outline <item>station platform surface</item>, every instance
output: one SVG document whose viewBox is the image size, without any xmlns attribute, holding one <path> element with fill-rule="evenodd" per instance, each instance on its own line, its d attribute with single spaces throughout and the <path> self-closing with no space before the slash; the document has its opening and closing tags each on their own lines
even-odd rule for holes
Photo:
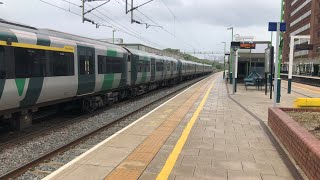
<svg viewBox="0 0 320 180">
<path fill-rule="evenodd" d="M 259 179 L 267 180 L 301 179 L 305 177 L 292 161 L 273 135 L 267 124 L 267 109 L 273 104 L 269 97 L 264 95 L 264 91 L 257 91 L 254 87 L 246 89 L 239 84 L 237 93 L 233 96 L 231 84 L 225 84 L 220 72 L 199 82 L 160 106 L 121 131 L 110 137 L 45 178 L 46 179 L 149 179 L 173 179 L 177 180 L 184 179 Z M 303 96 L 304 90 L 300 93 L 287 94 L 286 89 L 282 88 L 282 101 L 280 106 L 292 107 L 295 99 Z M 316 96 L 316 92 L 309 91 Z"/>
</svg>

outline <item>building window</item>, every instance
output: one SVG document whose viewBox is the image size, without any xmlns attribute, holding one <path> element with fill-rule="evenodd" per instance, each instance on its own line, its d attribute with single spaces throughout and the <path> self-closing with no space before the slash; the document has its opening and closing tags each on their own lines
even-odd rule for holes
<svg viewBox="0 0 320 180">
<path fill-rule="evenodd" d="M 291 6 L 292 6 L 298 2 L 298 0 L 293 0 L 291 4 Z"/>
<path fill-rule="evenodd" d="M 320 38 L 320 29 L 317 33 L 317 37 Z"/>
<path fill-rule="evenodd" d="M 310 23 L 309 23 L 305 25 L 295 31 L 291 33 L 290 32 L 290 36 L 293 36 L 298 34 L 306 30 L 310 29 Z"/>
<path fill-rule="evenodd" d="M 0 79 L 5 79 L 6 77 L 6 70 L 5 55 L 5 51 L 4 47 L 0 47 Z"/>
<path fill-rule="evenodd" d="M 291 23 L 290 22 L 290 27 L 291 27 L 298 23 L 307 17 L 311 15 L 311 10 L 310 10 L 295 20 Z"/>
<path fill-rule="evenodd" d="M 306 0 L 306 1 L 294 10 L 290 15 L 292 16 L 299 12 L 299 11 L 309 3 L 312 1 L 310 0 Z"/>
</svg>

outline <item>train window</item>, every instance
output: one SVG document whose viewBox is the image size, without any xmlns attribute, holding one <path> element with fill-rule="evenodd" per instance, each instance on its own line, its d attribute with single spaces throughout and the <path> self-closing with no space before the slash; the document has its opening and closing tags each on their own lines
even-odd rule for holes
<svg viewBox="0 0 320 180">
<path fill-rule="evenodd" d="M 122 58 L 114 57 L 103 56 L 99 55 L 98 58 L 98 73 L 101 74 L 121 73 L 122 73 Z"/>
<path fill-rule="evenodd" d="M 0 79 L 5 79 L 6 77 L 6 70 L 5 55 L 5 51 L 4 47 L 0 47 Z"/>
<path fill-rule="evenodd" d="M 163 62 L 156 62 L 156 71 L 163 71 L 163 66 L 164 68 L 163 63 Z"/>
<path fill-rule="evenodd" d="M 143 64 L 139 63 L 137 65 L 137 72 L 142 72 L 142 65 Z"/>
<path fill-rule="evenodd" d="M 108 66 L 107 65 L 106 56 L 102 56 L 98 55 L 98 74 L 107 74 L 108 70 L 108 67 L 111 68 Z"/>
<path fill-rule="evenodd" d="M 146 72 L 150 72 L 151 68 L 150 67 L 150 62 L 146 62 L 145 65 L 145 70 Z"/>
<path fill-rule="evenodd" d="M 59 52 L 52 52 L 49 61 L 50 69 L 51 71 L 50 76 L 70 76 L 74 75 L 74 55 L 73 53 Z"/>
<path fill-rule="evenodd" d="M 115 73 L 121 73 L 122 71 L 122 67 L 121 60 L 117 59 L 114 59 L 112 63 L 112 72 Z"/>
<path fill-rule="evenodd" d="M 94 74 L 94 64 L 91 58 L 92 58 L 92 56 L 80 55 L 79 54 L 80 61 L 79 59 L 80 71 L 80 75 L 85 75 Z"/>
<path fill-rule="evenodd" d="M 140 60 L 137 64 L 137 72 L 150 72 L 151 69 L 150 62 L 146 61 L 142 61 Z"/>
<path fill-rule="evenodd" d="M 14 48 L 15 64 L 15 72 L 16 78 L 20 78 L 39 77 L 43 77 L 47 75 L 47 71 L 46 66 L 48 59 L 46 51 L 42 50 L 29 49 L 21 48 Z"/>
</svg>

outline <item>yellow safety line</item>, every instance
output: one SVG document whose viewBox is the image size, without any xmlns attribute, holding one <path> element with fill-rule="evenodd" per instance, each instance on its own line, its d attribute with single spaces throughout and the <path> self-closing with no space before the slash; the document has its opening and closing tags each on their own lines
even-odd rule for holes
<svg viewBox="0 0 320 180">
<path fill-rule="evenodd" d="M 320 94 L 320 91 L 316 91 L 305 88 L 295 85 L 294 86 L 300 89 L 303 89 L 317 94 Z"/>
<path fill-rule="evenodd" d="M 211 90 L 213 87 L 215 83 L 215 81 L 214 81 L 209 88 L 206 93 L 200 104 L 190 120 L 183 131 L 173 150 L 166 161 L 166 162 L 160 173 L 158 174 L 157 179 L 158 180 L 167 180 L 172 170 L 181 151 L 189 135 L 191 130 L 195 123 L 199 115 L 203 108 Z"/>
<path fill-rule="evenodd" d="M 56 47 L 46 46 L 31 44 L 22 43 L 12 42 L 12 44 L 11 45 L 7 45 L 7 42 L 5 41 L 0 41 L 0 46 L 10 46 L 14 47 L 27 48 L 33 49 L 46 50 L 52 51 L 67 52 L 74 53 L 74 47 L 70 46 L 65 46 L 62 48 Z"/>
</svg>

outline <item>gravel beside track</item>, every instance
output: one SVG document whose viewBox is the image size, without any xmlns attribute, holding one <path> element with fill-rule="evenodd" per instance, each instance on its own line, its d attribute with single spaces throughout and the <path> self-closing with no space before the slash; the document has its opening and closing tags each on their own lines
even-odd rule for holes
<svg viewBox="0 0 320 180">
<path fill-rule="evenodd" d="M 123 106 L 112 108 L 88 118 L 61 128 L 50 131 L 40 137 L 36 137 L 20 143 L 0 151 L 0 176 L 16 168 L 17 167 L 51 151 L 91 132 L 97 129 L 113 122 L 124 116 L 140 109 L 146 105 L 161 99 L 162 100 L 137 112 L 121 121 L 116 123 L 106 130 L 91 138 L 70 150 L 60 155 L 53 158 L 49 161 L 42 164 L 35 168 L 30 170 L 17 179 L 41 179 L 81 154 L 85 152 L 97 144 L 115 133 L 130 124 L 173 96 L 175 94 L 169 95 L 174 92 L 178 93 L 184 88 L 203 78 L 198 78 L 198 79 L 186 82 L 170 88 L 166 88 L 161 91 L 157 91 L 156 93 L 151 93 L 150 96 L 144 97 L 135 101 L 123 105 Z"/>
</svg>

